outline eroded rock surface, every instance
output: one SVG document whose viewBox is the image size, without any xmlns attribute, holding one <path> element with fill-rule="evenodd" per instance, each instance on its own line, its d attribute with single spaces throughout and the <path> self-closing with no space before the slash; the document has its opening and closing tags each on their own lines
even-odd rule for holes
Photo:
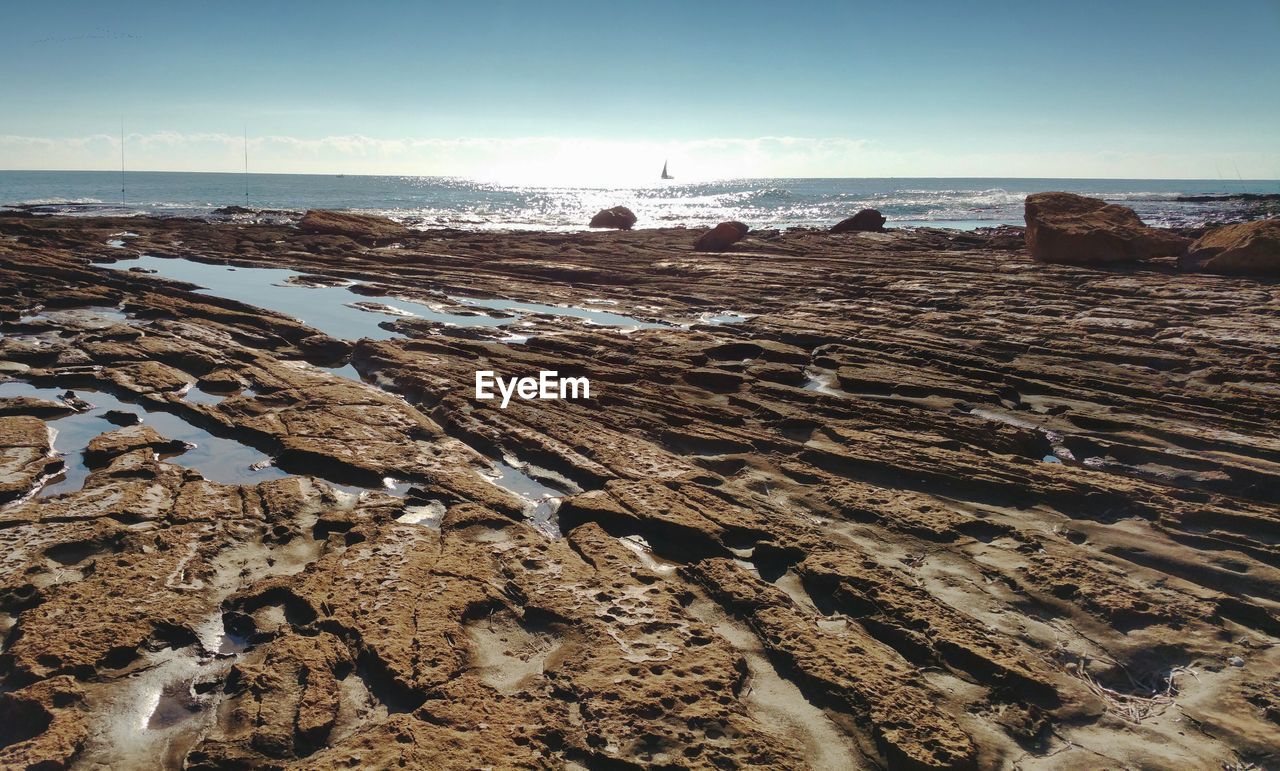
<svg viewBox="0 0 1280 771">
<path fill-rule="evenodd" d="M 23 497 L 36 486 L 37 481 L 61 464 L 53 455 L 50 431 L 42 419 L 31 415 L 18 414 L 0 418 L 0 503 Z M 25 406 L 36 414 L 44 410 L 41 405 L 27 403 L 14 406 L 19 407 Z"/>
<path fill-rule="evenodd" d="M 858 768 L 1269 767 L 1280 744 L 1273 685 L 1280 670 L 1280 408 L 1280 287 L 1250 278 L 1176 272 L 1171 258 L 1105 272 L 1031 262 L 1018 231 L 750 232 L 725 253 L 697 253 L 688 229 L 574 234 L 425 231 L 342 233 L 282 225 L 129 218 L 126 247 L 105 247 L 120 219 L 0 218 L 0 289 L 15 307 L 0 323 L 0 373 L 45 391 L 0 393 L 0 628 L 3 632 L 0 765 L 16 767 L 317 768 Z M 162 278 L 92 262 L 138 253 L 299 270 L 298 287 L 356 282 L 366 296 L 393 295 L 503 322 L 474 326 L 407 317 L 388 323 L 386 339 L 339 339 L 295 319 Z M 163 414 L 270 456 L 281 478 L 218 483 L 176 462 L 197 451 L 165 434 Z M 590 399 L 496 403 L 473 398 L 476 369 L 517 377 L 545 370 L 591 378 Z M 141 413 L 141 424 L 60 431 L 95 394 L 110 393 Z M 624 330 L 580 319 L 605 310 L 646 322 Z M 64 465 L 84 479 L 43 495 L 44 481 Z M 475 304 L 481 297 L 563 306 L 520 311 Z"/>
</svg>

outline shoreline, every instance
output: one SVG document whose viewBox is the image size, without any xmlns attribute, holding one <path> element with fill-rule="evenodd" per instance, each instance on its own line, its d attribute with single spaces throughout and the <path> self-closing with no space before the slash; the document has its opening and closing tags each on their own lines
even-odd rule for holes
<svg viewBox="0 0 1280 771">
<path fill-rule="evenodd" d="M 1274 388 L 1280 282 L 1178 271 L 1174 258 L 1103 269 L 1032 262 L 1021 233 L 894 229 L 882 232 L 752 231 L 722 252 L 695 252 L 693 228 L 553 232 L 415 231 L 372 219 L 317 233 L 287 223 L 0 215 L 0 292 L 14 299 L 0 320 L 0 518 L 15 568 L 0 574 L 4 699 L 51 719 L 0 751 L 0 765 L 54 758 L 70 763 L 212 768 L 231 764 L 470 766 L 652 764 L 840 768 L 900 765 L 947 768 L 1097 764 L 1206 767 L 1228 761 L 1273 763 L 1277 725 L 1268 685 L 1280 670 L 1280 582 L 1274 538 L 1280 479 L 1280 419 Z M 590 379 L 590 398 L 496 404 L 473 398 L 477 370 L 514 378 L 549 370 Z"/>
<path fill-rule="evenodd" d="M 280 175 L 260 178 L 176 173 L 121 180 L 107 175 L 53 173 L 0 175 L 0 201 L 30 204 L 41 213 L 178 215 L 206 217 L 220 209 L 275 211 L 277 216 L 314 209 L 345 210 L 390 217 L 414 227 L 567 232 L 583 229 L 598 209 L 621 204 L 633 210 L 641 228 L 675 225 L 698 227 L 735 219 L 757 228 L 828 227 L 864 207 L 880 210 L 892 225 L 963 229 L 1021 223 L 1023 198 L 1040 190 L 1064 190 L 1133 207 L 1147 223 L 1158 226 L 1192 227 L 1275 214 L 1274 188 L 1265 183 L 1147 180 L 1024 180 L 1009 178 L 946 180 L 766 179 L 608 187 L 492 185 L 465 181 L 406 178 L 335 178 Z M 123 186 L 128 203 L 120 204 Z"/>
<path fill-rule="evenodd" d="M 25 203 L 0 205 L 0 216 L 115 218 L 124 220 L 136 218 L 188 219 L 213 223 L 270 224 L 295 224 L 307 213 L 305 209 L 256 208 L 233 205 L 212 208 L 205 214 L 178 213 L 168 214 L 151 211 L 126 214 L 114 213 L 115 207 L 124 205 L 67 201 L 54 203 Z M 492 225 L 473 227 L 438 225 L 417 226 L 412 215 L 390 218 L 420 232 L 451 231 L 515 234 L 522 233 L 581 233 L 600 232 L 609 228 L 592 228 L 588 226 Z M 952 230 L 966 232 L 991 228 L 1022 227 L 1013 221 L 964 219 L 960 220 L 889 220 L 887 227 L 898 228 Z M 811 225 L 764 226 L 764 229 L 813 231 L 823 231 L 838 223 L 838 218 L 827 223 Z M 643 225 L 633 230 L 696 229 L 710 227 L 713 223 L 708 222 L 703 224 Z M 357 208 L 337 208 L 330 211 L 371 216 L 384 216 L 379 209 Z M 81 207 L 84 213 L 68 213 L 63 209 Z"/>
<path fill-rule="evenodd" d="M 124 214 L 115 212 L 112 204 L 89 204 L 60 203 L 56 204 L 19 204 L 0 206 L 0 216 L 21 217 L 67 217 L 91 219 L 167 219 L 190 220 L 210 223 L 296 225 L 309 210 L 303 209 L 277 209 L 242 207 L 236 205 L 214 208 L 203 214 L 142 212 Z M 424 224 L 414 215 L 388 217 L 415 232 L 465 232 L 499 234 L 584 234 L 606 231 L 610 228 L 595 228 L 584 225 L 565 226 L 525 225 L 458 225 Z M 1202 233 L 1213 227 L 1274 217 L 1277 213 L 1276 204 L 1280 196 L 1252 195 L 1208 198 L 1212 201 L 1243 201 L 1255 204 L 1253 209 L 1239 212 L 1234 216 L 1211 220 L 1195 225 L 1155 226 L 1185 234 Z M 886 219 L 885 228 L 889 230 L 933 230 L 966 233 L 1024 227 L 1022 220 L 934 220 Z M 825 232 L 840 221 L 833 219 L 825 224 L 800 224 L 780 226 L 763 226 L 757 229 L 770 231 Z M 641 231 L 683 230 L 692 231 L 710 227 L 715 223 L 709 221 L 699 224 L 641 224 L 632 230 Z M 376 209 L 350 208 L 331 211 L 368 216 L 386 216 Z M 83 206 L 84 213 L 70 214 L 62 210 L 69 206 Z M 1198 203 L 1205 197 L 1188 197 Z M 94 209 L 104 209 L 106 213 L 95 213 Z"/>
</svg>

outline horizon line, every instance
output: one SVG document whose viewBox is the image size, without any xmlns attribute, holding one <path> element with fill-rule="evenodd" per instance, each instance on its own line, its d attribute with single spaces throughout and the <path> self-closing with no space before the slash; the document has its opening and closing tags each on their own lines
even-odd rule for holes
<svg viewBox="0 0 1280 771">
<path fill-rule="evenodd" d="M 1012 180 L 1126 181 L 1168 181 L 1241 183 L 1264 182 L 1280 182 L 1280 177 L 1243 179 L 1179 177 L 1103 177 L 1015 176 L 970 176 L 944 175 L 937 176 L 757 176 L 712 178 L 683 183 L 674 179 L 672 187 L 684 184 L 708 184 L 741 180 L 855 180 L 938 179 Z M 235 176 L 296 176 L 369 177 L 386 178 L 409 177 L 460 180 L 496 184 L 493 180 L 463 175 L 401 173 L 298 172 L 246 171 L 206 171 L 141 169 L 125 172 L 129 174 L 211 174 Z M 4 168 L 0 173 L 88 173 L 119 174 L 122 170 L 114 169 L 20 169 Z M 597 185 L 550 185 L 569 187 L 589 187 Z M 600 185 L 607 187 L 616 187 L 619 185 Z"/>
</svg>

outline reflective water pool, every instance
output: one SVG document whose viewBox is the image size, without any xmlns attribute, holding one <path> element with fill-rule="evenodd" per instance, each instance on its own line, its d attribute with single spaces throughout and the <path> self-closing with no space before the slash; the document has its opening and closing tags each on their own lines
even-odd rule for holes
<svg viewBox="0 0 1280 771">
<path fill-rule="evenodd" d="M 197 285 L 197 291 L 285 314 L 336 338 L 352 340 L 361 338 L 388 339 L 399 336 L 398 332 L 384 328 L 382 324 L 400 319 L 421 319 L 461 327 L 499 327 L 517 324 L 525 314 L 543 314 L 579 319 L 591 324 L 628 330 L 668 326 L 604 310 L 499 299 L 448 297 L 453 302 L 470 307 L 507 312 L 500 316 L 477 313 L 454 313 L 419 302 L 392 296 L 371 296 L 354 292 L 346 285 L 329 286 L 306 280 L 304 274 L 286 269 L 238 267 L 204 263 L 182 258 L 163 258 L 145 255 L 102 265 L 115 271 L 139 268 L 156 275 Z M 514 335 L 511 341 L 524 340 Z"/>
<path fill-rule="evenodd" d="M 508 463 L 500 461 L 493 461 L 495 475 L 484 475 L 487 480 L 526 501 L 526 512 L 532 525 L 553 538 L 560 535 L 556 516 L 561 500 L 566 493 L 562 490 L 549 486 L 531 476 L 524 471 Z"/>
<path fill-rule="evenodd" d="M 511 319 L 477 315 L 454 314 L 434 309 L 423 304 L 395 297 L 372 297 L 355 293 L 345 286 L 321 286 L 290 282 L 304 275 L 288 269 L 249 268 L 210 264 L 179 258 L 163 258 L 142 256 L 105 265 L 112 269 L 144 268 L 160 276 L 199 285 L 198 291 L 285 314 L 335 338 L 346 339 L 388 339 L 398 336 L 396 332 L 382 328 L 380 324 L 408 316 L 462 326 L 498 326 L 508 323 Z M 363 303 L 366 307 L 353 307 L 353 303 Z"/>
<path fill-rule="evenodd" d="M 56 433 L 53 442 L 54 450 L 63 456 L 66 468 L 60 476 L 40 490 L 38 498 L 80 489 L 90 470 L 84 465 L 83 452 L 95 436 L 121 427 L 104 416 L 109 410 L 135 415 L 167 439 L 182 441 L 194 446 L 182 453 L 167 459 L 171 463 L 194 469 L 211 481 L 228 484 L 255 484 L 262 481 L 287 476 L 284 472 L 270 465 L 255 469 L 252 465 L 268 459 L 262 452 L 233 440 L 216 436 L 171 413 L 148 410 L 141 405 L 125 402 L 108 393 L 86 389 L 75 389 L 75 395 L 93 405 L 91 410 L 47 420 Z M 40 387 L 18 381 L 0 382 L 0 397 L 27 396 L 57 402 L 66 389 Z"/>
<path fill-rule="evenodd" d="M 595 325 L 629 329 L 662 328 L 669 325 L 660 323 L 643 321 L 632 317 L 604 310 L 567 306 L 560 306 L 502 299 L 484 299 L 450 296 L 453 301 L 469 306 L 506 311 L 519 311 L 581 319 Z"/>
</svg>

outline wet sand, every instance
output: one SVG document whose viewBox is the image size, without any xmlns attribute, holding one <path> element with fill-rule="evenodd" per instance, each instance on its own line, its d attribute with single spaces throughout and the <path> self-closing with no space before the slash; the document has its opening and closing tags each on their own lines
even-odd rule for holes
<svg viewBox="0 0 1280 771">
<path fill-rule="evenodd" d="M 1178 272 L 1169 263 L 1096 271 L 1031 263 L 1016 231 L 758 232 L 723 253 L 693 253 L 691 230 L 577 233 L 388 232 L 314 235 L 278 223 L 0 216 L 0 391 L 0 588 L 5 766 L 34 762 L 179 767 L 496 767 L 1039 768 L 1272 766 L 1280 740 L 1280 552 L 1280 284 Z M 477 368 L 512 376 L 548 369 L 592 379 L 590 400 L 514 402 L 506 409 L 473 398 Z M 141 427 L 118 428 L 101 417 L 105 407 L 138 415 Z M 69 389 L 93 408 L 59 398 Z"/>
</svg>

